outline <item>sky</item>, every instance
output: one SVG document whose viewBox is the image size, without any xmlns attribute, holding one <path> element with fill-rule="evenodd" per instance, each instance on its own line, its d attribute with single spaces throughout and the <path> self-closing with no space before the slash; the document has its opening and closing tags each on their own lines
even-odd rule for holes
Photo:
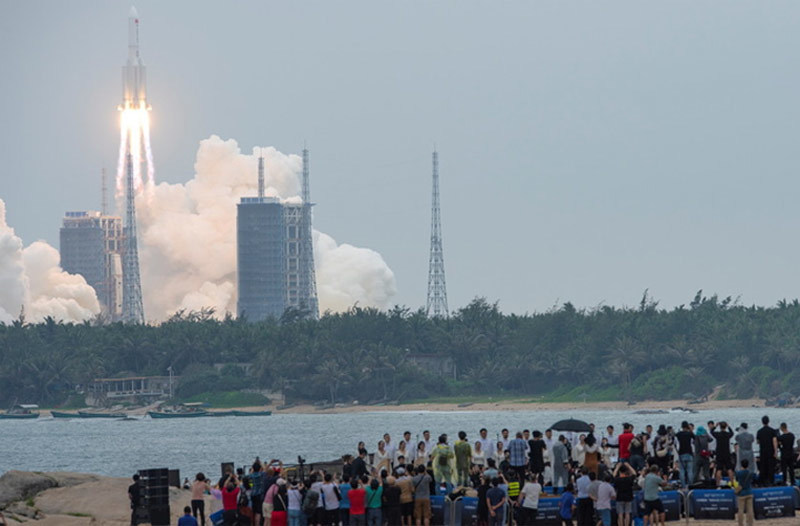
<svg viewBox="0 0 800 526">
<path fill-rule="evenodd" d="M 431 150 L 439 150 L 444 254 L 451 311 L 480 296 L 499 303 L 503 312 L 542 312 L 568 300 L 580 307 L 637 305 L 645 288 L 664 308 L 689 303 L 698 289 L 749 304 L 772 305 L 782 298 L 800 298 L 798 224 L 800 113 L 800 4 L 796 2 L 690 2 L 416 1 L 188 2 L 139 1 L 141 54 L 147 67 L 156 181 L 181 182 L 191 179 L 199 141 L 213 134 L 237 140 L 244 152 L 266 143 L 290 154 L 309 144 L 316 227 L 341 241 L 378 250 L 396 275 L 398 292 L 393 302 L 415 308 L 425 304 L 430 226 Z M 60 222 L 65 210 L 99 209 L 101 167 L 116 167 L 121 72 L 126 56 L 128 2 L 31 1 L 6 3 L 0 22 L 0 155 L 0 199 L 6 200 L 8 222 L 27 243 L 42 239 L 57 247 Z"/>
</svg>

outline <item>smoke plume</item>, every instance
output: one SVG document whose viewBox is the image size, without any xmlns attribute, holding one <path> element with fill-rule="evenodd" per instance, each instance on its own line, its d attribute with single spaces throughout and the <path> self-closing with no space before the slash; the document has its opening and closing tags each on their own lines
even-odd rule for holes
<svg viewBox="0 0 800 526">
<path fill-rule="evenodd" d="M 90 318 L 99 313 L 100 308 L 94 289 L 86 283 L 83 277 L 66 273 L 60 267 L 60 257 L 57 250 L 44 242 L 38 241 L 24 248 L 22 241 L 6 223 L 5 202 L 0 198 L 0 323 L 9 323 L 18 317 L 24 305 L 27 320 L 34 322 L 41 321 L 48 316 L 65 321 L 82 321 Z"/>
<path fill-rule="evenodd" d="M 203 307 L 212 307 L 220 314 L 236 312 L 236 206 L 240 197 L 257 195 L 257 169 L 259 149 L 255 147 L 252 155 L 243 154 L 233 139 L 223 141 L 217 135 L 201 141 L 196 157 L 194 178 L 184 184 L 162 183 L 149 187 L 137 197 L 142 280 L 147 320 L 160 320 L 180 309 L 197 310 Z M 381 256 L 374 251 L 345 244 L 340 245 L 331 237 L 319 232 L 314 232 L 314 248 L 317 283 L 321 310 L 339 311 L 356 304 L 385 308 L 396 291 L 394 275 Z M 299 202 L 302 161 L 298 155 L 285 155 L 270 146 L 260 150 L 265 159 L 265 195 L 286 201 Z"/>
</svg>

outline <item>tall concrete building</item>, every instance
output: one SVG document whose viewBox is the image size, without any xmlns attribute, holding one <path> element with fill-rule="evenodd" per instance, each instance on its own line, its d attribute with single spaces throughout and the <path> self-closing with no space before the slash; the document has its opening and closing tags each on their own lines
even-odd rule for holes
<svg viewBox="0 0 800 526">
<path fill-rule="evenodd" d="M 81 275 L 95 290 L 104 314 L 112 320 L 119 319 L 122 309 L 122 262 L 123 240 L 122 219 L 117 216 L 105 215 L 96 211 L 66 212 L 60 232 L 61 267 L 67 272 Z"/>
<path fill-rule="evenodd" d="M 287 308 L 295 308 L 314 318 L 319 316 L 314 267 L 311 220 L 311 204 L 308 200 L 308 151 L 304 150 L 303 190 L 304 203 L 281 203 L 278 199 L 264 196 L 264 160 L 259 158 L 259 197 L 243 197 L 237 207 L 238 304 L 237 308 L 238 314 L 252 321 L 258 321 L 271 317 L 280 318 Z"/>
</svg>

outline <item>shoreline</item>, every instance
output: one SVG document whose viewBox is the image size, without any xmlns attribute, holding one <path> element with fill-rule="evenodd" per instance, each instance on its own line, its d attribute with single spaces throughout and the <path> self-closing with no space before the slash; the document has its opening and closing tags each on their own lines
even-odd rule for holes
<svg viewBox="0 0 800 526">
<path fill-rule="evenodd" d="M 766 405 L 763 399 L 711 400 L 696 404 L 690 404 L 684 400 L 644 401 L 631 405 L 624 401 L 580 402 L 538 402 L 521 398 L 503 400 L 495 402 L 426 402 L 392 405 L 356 405 L 344 404 L 333 407 L 322 408 L 309 404 L 300 404 L 284 409 L 277 409 L 276 405 L 264 406 L 246 406 L 226 408 L 209 408 L 211 412 L 232 410 L 251 411 L 270 409 L 274 415 L 289 414 L 345 414 L 375 412 L 470 412 L 482 411 L 487 412 L 540 411 L 627 411 L 634 413 L 641 411 L 669 411 L 674 408 L 679 407 L 700 411 L 723 409 L 761 408 L 772 410 L 791 409 L 793 407 L 781 408 Z M 152 408 L 137 408 L 129 411 L 120 411 L 133 415 L 143 415 Z M 40 414 L 50 417 L 51 409 L 43 409 Z"/>
</svg>

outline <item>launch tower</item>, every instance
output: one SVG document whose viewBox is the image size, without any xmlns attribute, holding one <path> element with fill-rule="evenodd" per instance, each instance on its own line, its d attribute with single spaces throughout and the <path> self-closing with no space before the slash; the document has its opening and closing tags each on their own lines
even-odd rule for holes
<svg viewBox="0 0 800 526">
<path fill-rule="evenodd" d="M 431 230 L 429 264 L 428 287 L 426 312 L 428 316 L 436 317 L 449 315 L 448 309 L 442 239 L 439 192 L 438 152 L 434 150 L 432 157 L 433 161 Z"/>
</svg>

